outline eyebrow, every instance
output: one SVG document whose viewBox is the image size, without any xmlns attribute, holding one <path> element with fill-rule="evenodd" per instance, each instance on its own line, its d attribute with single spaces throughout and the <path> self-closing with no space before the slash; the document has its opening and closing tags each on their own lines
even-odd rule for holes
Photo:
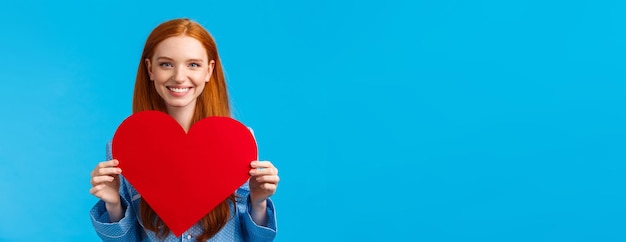
<svg viewBox="0 0 626 242">
<path fill-rule="evenodd" d="M 203 59 L 199 59 L 194 58 L 186 60 L 186 62 L 203 62 Z M 165 56 L 160 56 L 155 59 L 157 60 L 163 59 L 167 60 L 171 60 L 169 61 L 173 60 L 172 58 Z"/>
</svg>

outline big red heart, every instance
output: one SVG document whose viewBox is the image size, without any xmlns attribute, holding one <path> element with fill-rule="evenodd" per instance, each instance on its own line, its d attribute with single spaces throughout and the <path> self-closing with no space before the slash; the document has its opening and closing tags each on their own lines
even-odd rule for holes
<svg viewBox="0 0 626 242">
<path fill-rule="evenodd" d="M 226 117 L 209 117 L 196 122 L 187 133 L 169 114 L 157 111 L 146 111 L 133 114 L 121 123 L 116 131 L 112 141 L 113 158 L 118 159 L 123 175 L 177 237 L 192 226 L 249 179 L 250 162 L 257 158 L 257 148 L 255 140 L 248 128 L 234 119 Z"/>
</svg>

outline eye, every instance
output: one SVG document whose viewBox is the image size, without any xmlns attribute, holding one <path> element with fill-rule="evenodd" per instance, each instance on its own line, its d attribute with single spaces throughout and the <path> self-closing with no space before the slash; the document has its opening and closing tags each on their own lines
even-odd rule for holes
<svg viewBox="0 0 626 242">
<path fill-rule="evenodd" d="M 190 63 L 189 66 L 193 68 L 197 68 L 200 67 L 200 64 L 196 63 Z"/>
<path fill-rule="evenodd" d="M 163 62 L 158 64 L 160 65 L 158 66 L 165 67 L 172 67 L 172 64 L 168 62 Z"/>
</svg>

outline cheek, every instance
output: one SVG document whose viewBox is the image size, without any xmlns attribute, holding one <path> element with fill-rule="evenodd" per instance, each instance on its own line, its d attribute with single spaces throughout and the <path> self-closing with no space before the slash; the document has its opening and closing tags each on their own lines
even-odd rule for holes
<svg viewBox="0 0 626 242">
<path fill-rule="evenodd" d="M 197 80 L 199 81 L 195 83 L 197 91 L 197 95 L 199 95 L 207 88 L 207 84 L 209 84 L 203 81 L 199 80 Z M 202 80 L 204 80 L 203 78 Z"/>
<path fill-rule="evenodd" d="M 201 72 L 203 73 L 198 73 L 198 75 L 196 75 L 194 79 L 198 81 L 205 82 L 207 81 L 210 76 L 208 72 Z"/>
<path fill-rule="evenodd" d="M 196 85 L 199 92 L 202 92 L 207 86 L 205 82 L 199 82 L 201 83 L 197 83 L 197 85 Z"/>
<path fill-rule="evenodd" d="M 155 84 L 161 84 L 165 83 L 169 80 L 169 76 L 164 73 L 156 71 L 156 72 L 153 73 L 153 80 Z"/>
<path fill-rule="evenodd" d="M 193 80 L 196 85 L 202 85 L 206 84 L 207 78 L 209 77 L 208 74 L 199 74 L 195 76 L 194 76 Z"/>
<path fill-rule="evenodd" d="M 153 80 L 154 85 L 157 90 L 162 89 L 164 89 L 165 88 L 166 80 L 155 78 L 154 82 Z"/>
<path fill-rule="evenodd" d="M 151 80 L 155 83 L 161 83 L 163 78 L 156 74 L 153 74 L 152 77 L 153 79 Z"/>
</svg>

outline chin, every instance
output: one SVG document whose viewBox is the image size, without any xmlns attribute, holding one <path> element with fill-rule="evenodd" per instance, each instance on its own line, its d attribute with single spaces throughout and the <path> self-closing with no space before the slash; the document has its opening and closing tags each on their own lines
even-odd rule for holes
<svg viewBox="0 0 626 242">
<path fill-rule="evenodd" d="M 184 107 L 192 105 L 192 102 L 166 102 L 166 105 L 170 107 L 181 108 L 179 107 Z"/>
</svg>

